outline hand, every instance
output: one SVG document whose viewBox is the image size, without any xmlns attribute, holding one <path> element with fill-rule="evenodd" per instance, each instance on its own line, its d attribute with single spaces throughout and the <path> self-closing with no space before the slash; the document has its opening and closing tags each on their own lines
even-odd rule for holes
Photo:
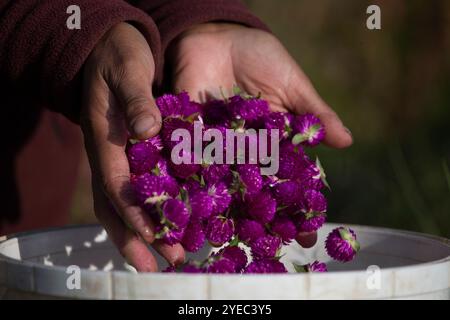
<svg viewBox="0 0 450 320">
<path fill-rule="evenodd" d="M 153 247 L 172 265 L 184 262 L 184 251 L 181 245 L 169 246 L 154 240 L 154 227 L 148 215 L 135 203 L 130 184 L 130 173 L 125 148 L 129 135 L 138 139 L 144 139 L 157 135 L 161 126 L 161 117 L 151 92 L 155 67 L 151 51 L 143 35 L 130 24 L 121 23 L 112 28 L 95 47 L 84 66 L 83 85 L 83 105 L 81 123 L 92 173 L 92 179 L 95 214 L 103 225 L 114 243 L 126 260 L 139 271 L 157 271 L 157 264 L 155 258 L 148 249 L 147 243 L 153 243 Z"/>
<path fill-rule="evenodd" d="M 287 51 L 275 37 L 267 32 L 238 25 L 213 23 L 198 25 L 185 32 L 174 41 L 168 50 L 168 58 L 173 74 L 173 84 L 174 88 L 188 91 L 193 98 L 201 101 L 206 99 L 210 96 L 220 96 L 219 88 L 230 88 L 236 84 L 245 91 L 254 95 L 261 92 L 264 99 L 268 101 L 273 111 L 287 111 L 299 114 L 309 112 L 319 117 L 325 126 L 326 132 L 325 144 L 338 148 L 349 147 L 352 143 L 352 138 L 350 132 L 342 123 L 337 115 L 320 97 L 313 87 L 310 81 Z M 296 240 L 304 247 L 312 247 L 317 239 L 317 233 L 301 233 Z"/>
</svg>

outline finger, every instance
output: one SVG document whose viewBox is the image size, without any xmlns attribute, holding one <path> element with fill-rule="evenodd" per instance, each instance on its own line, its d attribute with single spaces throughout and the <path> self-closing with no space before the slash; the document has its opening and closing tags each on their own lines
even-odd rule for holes
<svg viewBox="0 0 450 320">
<path fill-rule="evenodd" d="M 124 67 L 125 69 L 115 92 L 125 113 L 127 126 L 132 137 L 143 140 L 155 136 L 159 131 L 162 125 L 160 112 L 156 104 L 151 91 L 153 78 L 150 72 L 145 69 L 139 69 L 139 65 L 133 64 L 129 64 Z"/>
<path fill-rule="evenodd" d="M 162 256 L 163 256 L 170 265 L 174 266 L 182 264 L 185 260 L 185 252 L 181 244 L 169 245 L 160 240 L 156 240 L 152 245 L 155 250 Z"/>
<path fill-rule="evenodd" d="M 317 241 L 317 232 L 301 232 L 297 235 L 296 240 L 303 248 L 310 248 L 314 246 Z"/>
<path fill-rule="evenodd" d="M 136 203 L 130 180 L 130 175 L 128 161 L 125 152 L 125 146 L 127 142 L 127 135 L 123 121 L 122 112 L 118 109 L 114 98 L 109 92 L 106 83 L 99 78 L 90 83 L 89 88 L 85 88 L 84 105 L 85 109 L 83 113 L 82 126 L 85 138 L 85 142 L 93 175 L 98 179 L 105 193 L 124 222 L 140 235 L 144 239 L 150 243 L 154 241 L 154 228 L 150 218 Z"/>
<path fill-rule="evenodd" d="M 125 225 L 117 214 L 110 208 L 108 200 L 104 194 L 99 183 L 93 183 L 94 208 L 97 217 L 105 229 L 118 250 L 128 263 L 134 267 L 140 272 L 154 272 L 158 270 L 158 268 L 156 260 L 147 247 L 135 233 Z"/>
<path fill-rule="evenodd" d="M 339 148 L 344 148 L 350 146 L 353 140 L 350 130 L 346 128 L 336 113 L 323 101 L 314 88 L 310 81 L 302 71 L 299 69 L 295 76 L 295 80 L 291 81 L 288 93 L 288 102 L 290 109 L 298 113 L 311 113 L 317 116 L 322 122 L 325 128 L 326 134 L 324 143 L 332 147 Z"/>
</svg>

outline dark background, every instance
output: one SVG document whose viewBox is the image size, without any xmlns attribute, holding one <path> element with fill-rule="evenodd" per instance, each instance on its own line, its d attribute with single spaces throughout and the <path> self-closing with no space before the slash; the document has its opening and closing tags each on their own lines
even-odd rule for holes
<svg viewBox="0 0 450 320">
<path fill-rule="evenodd" d="M 336 110 L 353 134 L 355 143 L 347 150 L 334 150 L 322 147 L 315 150 L 325 168 L 332 191 L 328 193 L 330 221 L 389 227 L 420 231 L 450 237 L 450 135 L 447 131 L 450 127 L 450 1 L 401 0 L 377 1 L 348 0 L 344 1 L 326 0 L 246 0 L 252 11 L 268 24 L 309 76 L 324 99 Z M 83 164 L 78 190 L 73 202 L 72 223 L 93 222 L 88 168 Z M 382 29 L 373 31 L 366 29 L 366 8 L 371 4 L 378 4 L 381 8 Z"/>
</svg>

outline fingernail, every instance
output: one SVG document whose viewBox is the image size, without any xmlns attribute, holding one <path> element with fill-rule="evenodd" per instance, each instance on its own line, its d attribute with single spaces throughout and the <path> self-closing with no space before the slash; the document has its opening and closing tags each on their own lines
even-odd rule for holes
<svg viewBox="0 0 450 320">
<path fill-rule="evenodd" d="M 345 131 L 351 136 L 353 137 L 352 132 L 350 131 L 351 130 L 346 127 L 344 127 Z"/>
<path fill-rule="evenodd" d="M 139 135 L 143 135 L 144 134 L 154 126 L 155 122 L 155 121 L 154 117 L 150 116 L 143 118 L 137 120 L 134 125 L 133 127 L 135 134 Z"/>
<path fill-rule="evenodd" d="M 144 227 L 143 232 L 142 230 L 143 234 L 142 235 L 147 242 L 152 243 L 154 241 L 154 237 L 149 227 Z"/>
</svg>

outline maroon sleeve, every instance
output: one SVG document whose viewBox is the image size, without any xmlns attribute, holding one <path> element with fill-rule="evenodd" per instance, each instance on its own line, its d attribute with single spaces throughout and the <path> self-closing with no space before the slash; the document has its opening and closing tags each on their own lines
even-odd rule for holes
<svg viewBox="0 0 450 320">
<path fill-rule="evenodd" d="M 196 24 L 216 21 L 238 23 L 250 27 L 258 28 L 266 31 L 270 31 L 268 27 L 259 19 L 251 13 L 245 5 L 239 0 L 135 0 L 129 2 L 148 13 L 153 19 L 157 25 L 161 36 L 162 54 L 163 55 L 170 42 L 190 27 Z"/>
<path fill-rule="evenodd" d="M 126 21 L 131 23 L 143 33 L 149 43 L 155 57 L 155 63 L 159 65 L 161 51 L 159 33 L 152 19 L 142 11 L 121 0 L 79 0 L 75 1 L 67 0 L 0 0 L 0 82 L 3 88 L 9 88 L 24 95 L 31 95 L 33 100 L 45 104 L 51 109 L 62 113 L 74 121 L 78 123 L 80 100 L 80 71 L 89 54 L 99 40 L 111 27 L 120 22 Z M 66 25 L 68 16 L 67 8 L 74 3 L 81 8 L 81 30 L 69 30 Z"/>
</svg>

